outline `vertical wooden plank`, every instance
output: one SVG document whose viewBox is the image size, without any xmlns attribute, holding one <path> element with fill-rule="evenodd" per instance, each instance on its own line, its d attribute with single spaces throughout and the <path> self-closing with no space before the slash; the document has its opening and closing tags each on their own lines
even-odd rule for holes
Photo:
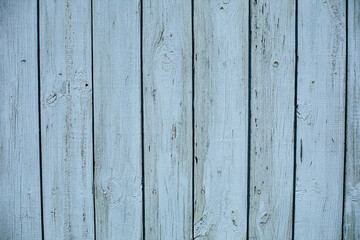
<svg viewBox="0 0 360 240">
<path fill-rule="evenodd" d="M 95 142 L 95 173 L 96 233 L 97 239 L 142 239 L 142 192 L 141 103 L 140 38 L 140 5 L 139 1 L 126 0 L 122 1 L 105 1 L 95 0 L 93 8 L 94 68 L 94 120 Z"/>
<path fill-rule="evenodd" d="M 247 201 L 248 111 L 248 59 L 249 1 L 224 1 L 194 1 L 194 8 L 195 72 L 195 184 L 195 198 L 194 237 L 200 239 L 245 239 L 247 224 Z"/>
<path fill-rule="evenodd" d="M 44 216 L 44 239 L 94 239 L 94 216 L 92 187 L 93 181 L 92 132 L 92 92 L 91 37 L 91 1 L 46 1 L 40 0 L 40 55 L 41 67 L 40 71 L 41 81 L 41 110 L 43 190 Z"/>
<path fill-rule="evenodd" d="M 253 0 L 251 7 L 252 48 L 251 61 L 251 135 L 250 172 L 249 239 L 291 239 L 292 235 L 293 178 L 294 160 L 294 105 L 295 83 L 295 0 L 280 0 L 276 1 L 266 0 Z"/>
<path fill-rule="evenodd" d="M 145 239 L 190 239 L 192 235 L 192 56 L 191 11 L 191 0 L 145 0 L 143 8 L 143 76 L 144 98 L 144 150 L 145 172 Z"/>
<path fill-rule="evenodd" d="M 346 161 L 345 198 L 344 221 L 344 239 L 360 239 L 360 157 L 360 78 L 357 72 L 360 70 L 360 20 L 360 1 L 356 0 L 350 0 L 348 3 L 348 36 L 348 55 L 347 57 L 348 61 L 347 99 L 347 130 Z"/>
<path fill-rule="evenodd" d="M 38 85 L 37 27 L 37 1 L 15 1 L 5 0 L 0 3 L 0 85 L 0 183 L 0 233 L 2 239 L 42 239 L 41 220 L 40 173 L 39 136 Z"/>
<path fill-rule="evenodd" d="M 343 191 L 344 150 L 345 86 L 345 44 L 346 40 L 345 19 L 345 1 L 339 0 L 331 0 L 327 1 L 298 1 L 298 74 L 297 109 L 297 148 L 296 152 L 297 158 L 295 213 L 295 239 L 341 239 Z"/>
</svg>

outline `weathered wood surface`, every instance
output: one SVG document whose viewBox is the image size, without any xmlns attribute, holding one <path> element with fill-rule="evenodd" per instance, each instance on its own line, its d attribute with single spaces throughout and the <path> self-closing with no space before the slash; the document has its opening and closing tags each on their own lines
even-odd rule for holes
<svg viewBox="0 0 360 240">
<path fill-rule="evenodd" d="M 144 160 L 145 182 L 145 239 L 190 239 L 192 235 L 192 45 L 191 22 L 191 0 L 150 0 L 143 2 L 143 78 L 144 100 Z"/>
<path fill-rule="evenodd" d="M 348 240 L 353 239 L 360 239 L 360 75 L 359 77 L 360 63 L 360 1 L 356 0 L 350 0 L 348 3 L 348 36 L 348 47 L 347 54 L 348 63 L 347 94 L 347 125 L 346 158 L 346 170 L 345 175 L 346 177 L 345 191 L 344 228 L 344 239 Z"/>
<path fill-rule="evenodd" d="M 0 235 L 1 239 L 42 239 L 41 216 L 40 175 L 38 92 L 38 67 L 37 44 L 37 6 L 36 1 L 26 1 L 22 0 L 16 1 L 6 0 L 0 2 L 0 112 Z"/>
<path fill-rule="evenodd" d="M 360 86 L 357 74 L 359 66 L 360 2 L 356 0 L 297 1 L 293 0 L 209 1 L 192 0 L 125 0 L 47 1 L 3 0 L 0 5 L 0 239 L 193 239 L 360 239 L 360 118 L 359 114 Z"/>
<path fill-rule="evenodd" d="M 251 130 L 250 177 L 249 230 L 249 239 L 291 239 L 292 234 L 294 147 L 294 130 L 295 64 L 295 0 L 260 0 L 251 2 L 251 27 L 252 31 L 251 40 Z"/>
<path fill-rule="evenodd" d="M 295 239 L 341 239 L 342 229 L 343 181 L 344 164 L 345 90 L 345 57 L 346 44 L 345 13 L 345 1 L 339 0 L 329 1 L 298 1 L 298 72 L 297 105 L 296 179 L 295 214 Z"/>
<path fill-rule="evenodd" d="M 248 1 L 194 1 L 195 77 L 195 84 L 194 88 L 195 98 L 195 174 L 194 178 L 195 184 L 195 196 L 194 237 L 200 239 L 245 239 L 247 224 L 247 207 L 248 117 L 248 26 L 249 10 Z"/>
<path fill-rule="evenodd" d="M 93 184 L 92 129 L 92 74 L 91 51 L 91 1 L 46 1 L 40 0 L 40 70 L 41 100 L 41 129 L 42 163 L 43 195 L 44 239 L 94 239 L 94 216 L 92 188 Z"/>
<path fill-rule="evenodd" d="M 93 4 L 94 46 L 94 109 L 95 163 L 96 231 L 97 239 L 142 239 L 142 178 L 141 137 L 141 89 L 140 66 L 140 7 L 139 2 L 130 0 L 120 1 L 105 1 L 95 0 Z"/>
</svg>

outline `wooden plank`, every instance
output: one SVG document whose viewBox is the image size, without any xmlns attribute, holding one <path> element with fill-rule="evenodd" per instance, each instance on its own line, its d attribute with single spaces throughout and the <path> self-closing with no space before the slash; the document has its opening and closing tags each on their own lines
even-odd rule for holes
<svg viewBox="0 0 360 240">
<path fill-rule="evenodd" d="M 249 239 L 291 239 L 292 235 L 294 147 L 294 105 L 295 83 L 295 0 L 280 0 L 276 1 L 266 0 L 252 1 L 251 10 L 251 27 L 252 31 L 251 40 L 252 47 L 251 62 L 251 137 L 250 170 Z"/>
<path fill-rule="evenodd" d="M 298 78 L 297 101 L 297 137 L 296 162 L 297 168 L 295 210 L 295 239 L 341 239 L 343 191 L 344 149 L 345 103 L 345 46 L 346 40 L 345 17 L 345 1 L 339 0 L 332 0 L 328 1 L 298 1 Z"/>
<path fill-rule="evenodd" d="M 46 1 L 40 0 L 40 50 L 41 102 L 42 158 L 44 233 L 45 239 L 94 239 L 94 216 L 92 186 L 93 182 L 92 131 L 92 96 L 91 33 L 91 1 Z"/>
<path fill-rule="evenodd" d="M 215 1 L 194 1 L 194 8 L 195 70 L 195 188 L 195 196 L 194 237 L 200 239 L 245 239 L 247 224 L 247 208 L 248 114 L 248 36 L 249 1 L 226 1 L 221 2 Z"/>
<path fill-rule="evenodd" d="M 192 45 L 191 22 L 191 1 L 175 0 L 151 0 L 144 1 L 143 12 L 143 77 L 144 101 L 144 150 L 145 172 L 145 239 L 191 239 L 192 235 Z"/>
<path fill-rule="evenodd" d="M 0 231 L 2 239 L 42 239 L 41 215 L 39 133 L 38 90 L 38 67 L 37 44 L 37 1 L 17 1 L 5 0 L 0 3 L 0 84 L 0 169 Z"/>
<path fill-rule="evenodd" d="M 345 198 L 344 221 L 344 239 L 360 239 L 360 156 L 360 77 L 358 71 L 360 67 L 359 60 L 360 62 L 360 1 L 356 0 L 350 0 L 348 3 L 348 36 L 348 57 L 347 55 L 348 63 L 347 94 L 347 128 L 346 161 Z"/>
<path fill-rule="evenodd" d="M 127 0 L 123 1 L 104 1 L 96 0 L 93 7 L 94 41 L 94 120 L 95 142 L 95 163 L 96 231 L 97 239 L 142 239 L 142 195 L 141 106 L 140 35 L 140 5 L 138 1 Z"/>
</svg>

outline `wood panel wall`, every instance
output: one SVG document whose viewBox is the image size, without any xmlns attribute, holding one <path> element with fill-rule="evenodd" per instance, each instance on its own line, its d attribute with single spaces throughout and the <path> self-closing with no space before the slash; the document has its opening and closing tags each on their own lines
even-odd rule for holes
<svg viewBox="0 0 360 240">
<path fill-rule="evenodd" d="M 359 33 L 360 3 L 356 0 L 299 1 L 295 0 L 217 0 L 211 1 L 189 0 L 128 0 L 120 1 L 20 0 L 16 1 L 4 0 L 0 4 L 0 237 L 6 239 L 340 239 L 360 239 L 360 134 Z"/>
</svg>

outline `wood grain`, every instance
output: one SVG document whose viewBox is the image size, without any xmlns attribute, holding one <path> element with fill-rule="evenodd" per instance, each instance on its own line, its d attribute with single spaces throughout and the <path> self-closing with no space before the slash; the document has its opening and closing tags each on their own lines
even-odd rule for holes
<svg viewBox="0 0 360 240">
<path fill-rule="evenodd" d="M 39 133 L 38 90 L 38 68 L 37 45 L 37 1 L 27 1 L 23 0 L 15 1 L 5 0 L 0 3 L 0 101 L 0 210 L 0 239 L 41 239 L 41 215 Z"/>
<path fill-rule="evenodd" d="M 194 8 L 195 72 L 195 176 L 195 196 L 194 237 L 200 239 L 245 239 L 247 224 L 247 207 L 248 117 L 248 30 L 249 6 L 247 1 L 194 1 Z"/>
<path fill-rule="evenodd" d="M 95 0 L 93 8 L 94 40 L 94 123 L 95 145 L 95 177 L 96 209 L 96 233 L 97 239 L 142 239 L 142 178 L 141 135 L 141 99 L 140 56 L 140 6 L 138 1 L 127 0 L 123 1 L 105 1 Z"/>
<path fill-rule="evenodd" d="M 360 239 L 360 104 L 360 77 L 358 72 L 360 68 L 360 41 L 360 1 L 356 0 L 348 1 L 348 44 L 347 57 L 348 61 L 347 96 L 347 127 L 346 156 L 345 191 L 344 228 L 344 239 L 348 240 L 353 239 Z"/>
<path fill-rule="evenodd" d="M 291 239 L 292 233 L 293 180 L 294 158 L 294 105 L 295 83 L 295 4 L 294 0 L 281 0 L 277 1 L 265 0 L 254 0 L 251 6 L 251 27 L 252 31 L 251 40 L 252 51 L 251 56 L 251 137 L 250 170 L 249 239 Z"/>
<path fill-rule="evenodd" d="M 92 188 L 93 184 L 92 123 L 92 90 L 91 37 L 91 1 L 46 1 L 40 0 L 40 58 L 41 64 L 40 68 L 41 84 L 41 123 L 43 195 L 44 233 L 45 239 L 94 239 L 94 216 Z"/>
<path fill-rule="evenodd" d="M 345 18 L 345 2 L 340 0 L 331 0 L 327 1 L 298 1 L 298 74 L 297 109 L 297 137 L 296 162 L 297 168 L 295 210 L 295 239 L 341 239 L 343 192 L 345 106 L 345 46 L 346 41 Z"/>
<path fill-rule="evenodd" d="M 356 0 L 297 1 L 293 0 L 145 0 L 94 0 L 76 1 L 64 0 L 16 1 L 2 0 L 0 7 L 0 239 L 269 239 L 360 239 L 360 84 L 359 76 L 360 2 Z"/>
<path fill-rule="evenodd" d="M 144 100 L 144 140 L 145 182 L 145 239 L 191 239 L 192 235 L 192 47 L 191 24 L 191 0 L 150 0 L 144 1 L 143 12 L 143 78 Z"/>
</svg>

